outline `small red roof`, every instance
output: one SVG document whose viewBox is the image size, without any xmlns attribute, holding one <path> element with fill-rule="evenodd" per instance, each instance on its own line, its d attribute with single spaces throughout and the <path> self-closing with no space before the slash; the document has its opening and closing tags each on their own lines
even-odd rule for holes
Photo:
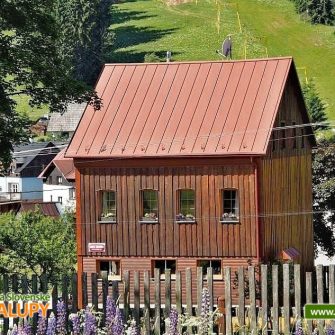
<svg viewBox="0 0 335 335">
<path fill-rule="evenodd" d="M 43 215 L 54 217 L 59 217 L 60 213 L 57 207 L 57 204 L 53 202 L 48 202 L 28 201 L 23 201 L 18 212 L 18 213 L 30 211 L 40 210 Z"/>
<path fill-rule="evenodd" d="M 239 61 L 121 64 L 106 64 L 96 86 L 96 90 L 103 102 L 102 109 L 94 112 L 92 105 L 87 107 L 69 146 L 66 152 L 67 157 L 81 158 L 108 157 L 146 157 L 169 156 L 232 155 L 261 155 L 265 154 L 289 70 L 292 65 L 292 57 Z"/>
<path fill-rule="evenodd" d="M 66 149 L 65 147 L 64 149 L 59 152 L 55 157 L 42 172 L 39 176 L 39 178 L 45 178 L 53 165 L 58 168 L 63 175 L 66 180 L 70 181 L 74 181 L 75 179 L 75 172 L 73 160 L 74 159 L 65 157 L 64 156 Z"/>
</svg>

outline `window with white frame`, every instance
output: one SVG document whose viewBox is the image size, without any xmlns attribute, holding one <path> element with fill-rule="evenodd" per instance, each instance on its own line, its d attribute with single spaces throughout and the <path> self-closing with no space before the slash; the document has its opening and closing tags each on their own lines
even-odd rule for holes
<svg viewBox="0 0 335 335">
<path fill-rule="evenodd" d="M 217 259 L 211 260 L 213 259 L 202 259 L 197 261 L 197 267 L 201 267 L 202 268 L 202 272 L 204 276 L 208 276 L 207 275 L 208 268 L 212 268 L 213 278 L 216 279 L 222 279 L 222 264 L 221 260 Z"/>
<path fill-rule="evenodd" d="M 18 193 L 19 191 L 19 184 L 17 183 L 9 183 L 8 186 L 10 192 L 13 193 Z"/>
<path fill-rule="evenodd" d="M 57 176 L 57 185 L 59 185 L 63 184 L 63 180 L 62 176 Z"/>
<path fill-rule="evenodd" d="M 160 276 L 161 278 L 165 278 L 165 273 L 167 269 L 169 269 L 171 274 L 171 278 L 175 278 L 176 270 L 176 260 L 162 259 L 158 260 L 153 260 L 153 269 L 159 269 L 160 271 Z M 154 277 L 154 271 L 152 274 L 152 277 Z"/>
<path fill-rule="evenodd" d="M 63 197 L 59 196 L 58 198 L 58 202 L 61 204 L 63 204 Z"/>
<path fill-rule="evenodd" d="M 158 222 L 158 191 L 156 190 L 146 189 L 148 190 L 142 190 L 141 192 L 142 208 L 142 214 L 140 220 L 143 222 Z"/>
<path fill-rule="evenodd" d="M 71 200 L 75 200 L 75 188 L 70 188 L 69 191 L 69 199 Z"/>
<path fill-rule="evenodd" d="M 238 221 L 239 219 L 239 207 L 238 190 L 234 189 L 225 189 L 223 190 L 222 191 L 222 210 L 221 221 L 224 222 L 231 222 Z"/>
<path fill-rule="evenodd" d="M 110 280 L 119 280 L 121 279 L 120 260 L 102 260 L 98 261 L 98 271 L 101 279 L 102 278 L 107 278 Z"/>
<path fill-rule="evenodd" d="M 176 221 L 179 222 L 184 222 L 188 221 L 191 222 L 195 222 L 195 191 L 192 189 L 180 189 L 178 192 L 178 199 L 177 210 Z"/>
<path fill-rule="evenodd" d="M 117 212 L 116 196 L 116 192 L 114 191 L 101 191 L 100 193 L 101 205 L 100 203 L 101 209 L 99 221 L 104 222 L 116 222 Z"/>
</svg>

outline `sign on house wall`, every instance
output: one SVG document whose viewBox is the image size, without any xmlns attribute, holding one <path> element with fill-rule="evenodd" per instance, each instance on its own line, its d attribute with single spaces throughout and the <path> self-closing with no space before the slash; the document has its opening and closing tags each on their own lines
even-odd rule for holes
<svg viewBox="0 0 335 335">
<path fill-rule="evenodd" d="M 106 251 L 105 244 L 106 243 L 88 243 L 88 252 L 104 252 Z"/>
</svg>

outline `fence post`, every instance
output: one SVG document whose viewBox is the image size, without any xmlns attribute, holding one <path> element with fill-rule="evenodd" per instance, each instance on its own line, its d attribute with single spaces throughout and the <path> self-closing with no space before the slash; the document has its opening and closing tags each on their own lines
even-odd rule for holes
<svg viewBox="0 0 335 335">
<path fill-rule="evenodd" d="M 239 327 L 243 327 L 245 324 L 245 284 L 244 279 L 245 281 L 244 274 L 244 268 L 240 266 L 238 269 L 238 315 L 238 319 Z"/>
<path fill-rule="evenodd" d="M 211 314 L 213 311 L 213 304 L 214 306 L 213 299 L 213 294 L 214 296 L 213 289 L 213 268 L 212 267 L 208 268 L 207 269 L 207 284 L 209 295 L 209 310 Z M 213 332 L 213 321 L 210 325 L 210 329 L 209 331 L 211 335 Z"/>
<path fill-rule="evenodd" d="M 82 283 L 82 300 L 83 306 L 80 306 L 85 309 L 88 303 L 88 298 L 87 281 L 87 273 L 85 272 L 83 272 L 81 277 Z"/>
<path fill-rule="evenodd" d="M 203 272 L 202 267 L 197 267 L 197 316 L 200 316 L 201 310 L 202 293 L 203 285 Z"/>
<path fill-rule="evenodd" d="M 331 304 L 335 304 L 335 267 L 332 263 L 332 265 L 329 265 L 329 303 Z M 335 324 L 335 320 L 331 320 L 331 326 L 334 330 Z"/>
<path fill-rule="evenodd" d="M 310 272 L 306 272 L 306 303 L 312 303 L 312 273 Z M 313 328 L 312 325 L 312 320 L 308 319 L 307 322 L 307 327 L 308 333 L 312 333 Z"/>
<path fill-rule="evenodd" d="M 182 286 L 181 279 L 181 275 L 180 271 L 176 271 L 176 278 L 175 282 L 176 292 L 176 307 L 178 314 L 181 314 L 182 312 L 182 293 L 181 284 Z"/>
<path fill-rule="evenodd" d="M 272 285 L 273 305 L 273 334 L 275 335 L 279 334 L 279 310 L 278 291 L 278 265 L 272 265 Z"/>
<path fill-rule="evenodd" d="M 284 308 L 284 334 L 289 334 L 290 332 L 290 285 L 289 268 L 289 264 L 283 264 L 283 288 Z"/>
<path fill-rule="evenodd" d="M 145 333 L 148 335 L 150 335 L 150 278 L 149 271 L 145 271 L 144 274 L 144 315 Z"/>
<path fill-rule="evenodd" d="M 192 273 L 190 268 L 186 268 L 186 311 L 189 316 L 192 316 Z M 187 330 L 188 333 L 192 333 L 192 327 L 188 327 Z"/>
<path fill-rule="evenodd" d="M 268 284 L 267 280 L 268 270 L 267 265 L 261 265 L 261 294 L 262 304 L 261 302 L 262 310 L 262 332 L 266 334 L 267 333 L 268 325 L 267 321 L 268 319 L 268 291 L 267 293 L 268 288 Z"/>
<path fill-rule="evenodd" d="M 161 300 L 160 281 L 160 271 L 157 267 L 155 270 L 154 268 L 155 293 L 155 307 L 154 332 L 155 335 L 160 335 L 160 322 L 161 312 L 160 314 Z"/>
<path fill-rule="evenodd" d="M 102 324 L 105 325 L 106 321 L 106 317 L 107 301 L 109 285 L 108 276 L 104 276 L 102 279 L 102 299 L 103 309 Z"/>
<path fill-rule="evenodd" d="M 170 314 L 171 308 L 171 271 L 170 269 L 166 269 L 165 272 L 165 317 L 168 318 Z"/>
<path fill-rule="evenodd" d="M 8 275 L 4 274 L 3 277 L 3 294 L 5 294 L 9 292 L 9 282 Z M 9 329 L 9 318 L 4 318 L 3 327 L 3 335 L 7 335 L 7 333 Z M 8 301 L 5 301 L 5 305 L 7 309 L 8 307 Z"/>
<path fill-rule="evenodd" d="M 226 316 L 225 314 L 226 326 L 226 335 L 232 335 L 232 315 L 231 310 L 232 306 L 231 297 L 231 271 L 230 267 L 224 267 L 224 274 L 225 294 L 225 308 Z"/>
<path fill-rule="evenodd" d="M 96 273 L 92 273 L 91 275 L 91 279 L 92 297 L 92 304 L 95 311 L 98 311 L 98 283 L 97 278 L 98 280 L 98 274 Z"/>
<path fill-rule="evenodd" d="M 323 283 L 323 267 L 322 265 L 318 265 L 316 266 L 317 286 L 317 300 L 318 304 L 323 304 L 324 300 L 323 295 L 324 292 L 323 291 L 324 288 Z M 318 327 L 319 333 L 320 335 L 324 334 L 324 327 L 325 323 L 324 320 L 318 320 L 317 325 L 318 323 Z"/>
<path fill-rule="evenodd" d="M 118 281 L 114 280 L 112 282 L 112 297 L 114 301 L 118 301 L 119 299 L 119 290 Z"/>
<path fill-rule="evenodd" d="M 72 277 L 71 283 L 72 299 L 72 313 L 77 313 L 78 309 L 78 278 L 77 273 L 73 273 L 71 277 Z"/>
<path fill-rule="evenodd" d="M 298 264 L 294 264 L 294 281 L 295 289 L 294 287 L 295 295 L 295 316 L 297 320 L 300 320 L 301 318 L 301 278 L 300 265 Z"/>
<path fill-rule="evenodd" d="M 55 316 L 57 315 L 57 310 L 58 294 L 58 286 L 57 282 L 53 285 L 52 294 L 52 310 Z"/>
<path fill-rule="evenodd" d="M 249 286 L 250 306 L 250 317 L 251 329 L 252 333 L 256 333 L 257 332 L 257 328 L 256 326 L 257 322 L 256 317 L 256 294 L 255 275 L 255 267 L 253 266 L 249 266 L 248 268 Z"/>
<path fill-rule="evenodd" d="M 124 308 L 125 320 L 128 320 L 129 316 L 130 306 L 130 275 L 129 270 L 128 270 L 124 272 Z"/>
<path fill-rule="evenodd" d="M 134 271 L 134 317 L 137 325 L 140 325 L 140 278 L 139 273 L 138 271 Z"/>
</svg>

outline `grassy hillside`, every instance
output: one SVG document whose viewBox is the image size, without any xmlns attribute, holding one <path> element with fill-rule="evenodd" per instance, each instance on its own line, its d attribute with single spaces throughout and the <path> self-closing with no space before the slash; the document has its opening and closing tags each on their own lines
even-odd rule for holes
<svg viewBox="0 0 335 335">
<path fill-rule="evenodd" d="M 233 58 L 237 59 L 293 55 L 302 81 L 306 72 L 309 79 L 314 78 L 321 96 L 328 105 L 328 114 L 331 119 L 335 119 L 335 97 L 334 93 L 335 81 L 335 42 L 334 27 L 318 26 L 313 26 L 299 18 L 289 0 L 194 0 L 188 3 L 175 6 L 168 6 L 165 0 L 125 0 L 113 5 L 113 11 L 114 23 L 111 28 L 116 32 L 116 49 L 110 60 L 117 62 L 142 62 L 146 54 L 154 52 L 164 57 L 167 50 L 171 50 L 173 60 L 217 60 L 221 58 L 214 51 L 220 48 L 223 40 L 227 34 L 233 34 Z"/>
</svg>

